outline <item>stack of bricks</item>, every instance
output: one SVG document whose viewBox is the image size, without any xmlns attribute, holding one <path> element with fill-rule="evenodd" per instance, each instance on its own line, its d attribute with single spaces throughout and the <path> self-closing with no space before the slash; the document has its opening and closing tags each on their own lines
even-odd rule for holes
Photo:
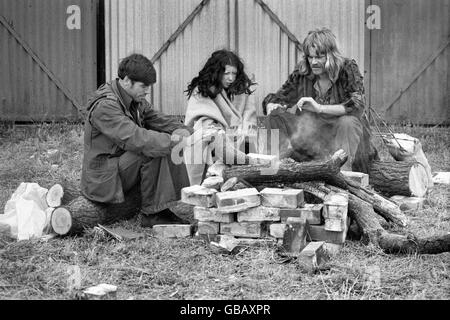
<svg viewBox="0 0 450 320">
<path fill-rule="evenodd" d="M 220 192 L 220 183 L 215 185 L 206 184 L 188 187 L 182 190 L 182 201 L 189 204 L 194 205 L 194 219 L 198 220 L 196 236 L 214 241 L 218 239 L 217 236 L 224 235 L 234 237 L 240 240 L 275 239 L 292 252 L 299 252 L 306 246 L 308 242 L 323 241 L 326 248 L 332 247 L 335 251 L 345 242 L 348 226 L 347 212 L 348 196 L 340 194 L 333 194 L 322 204 L 311 204 L 305 203 L 303 190 L 293 189 L 266 188 L 259 193 L 254 187 L 232 191 Z M 304 233 L 304 238 L 294 245 L 288 235 L 290 231 Z M 213 187 L 208 189 L 205 185 Z"/>
</svg>

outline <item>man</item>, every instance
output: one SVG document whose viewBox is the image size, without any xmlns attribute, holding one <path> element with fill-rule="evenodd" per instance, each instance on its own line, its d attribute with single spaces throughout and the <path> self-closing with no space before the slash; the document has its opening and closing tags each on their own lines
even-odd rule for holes
<svg viewBox="0 0 450 320">
<path fill-rule="evenodd" d="M 157 224 L 186 223 L 167 208 L 175 201 L 179 200 L 181 189 L 190 184 L 184 164 L 175 165 L 170 159 L 171 150 L 183 137 L 174 133 L 191 134 L 193 130 L 163 114 L 153 110 L 145 98 L 150 86 L 156 82 L 156 72 L 151 62 L 141 54 L 133 54 L 121 61 L 118 71 L 119 78 L 101 86 L 88 101 L 87 114 L 85 123 L 84 152 L 81 180 L 81 192 L 90 200 L 102 203 L 119 203 L 124 201 L 124 195 L 139 183 L 143 207 L 138 215 L 142 227 L 151 227 Z"/>
<path fill-rule="evenodd" d="M 342 148 L 348 154 L 348 159 L 341 169 L 351 171 L 368 172 L 371 160 L 378 158 L 377 152 L 370 140 L 370 128 L 367 118 L 364 93 L 363 79 L 354 60 L 342 56 L 337 47 L 335 35 L 327 27 L 309 32 L 303 43 L 303 50 L 305 55 L 280 89 L 274 94 L 270 94 L 263 100 L 263 111 L 268 114 L 266 122 L 266 129 L 279 129 L 280 139 L 280 154 L 290 157 L 298 161 L 305 161 L 323 158 Z"/>
</svg>

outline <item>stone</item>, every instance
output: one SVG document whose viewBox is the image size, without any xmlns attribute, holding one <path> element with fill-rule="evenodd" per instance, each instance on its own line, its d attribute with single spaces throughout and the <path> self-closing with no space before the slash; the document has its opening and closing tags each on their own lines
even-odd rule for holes
<svg viewBox="0 0 450 320">
<path fill-rule="evenodd" d="M 197 224 L 197 233 L 201 235 L 214 235 L 219 234 L 220 226 L 220 224 L 215 222 L 211 222 L 199 221 Z"/>
<path fill-rule="evenodd" d="M 183 224 L 170 224 L 166 225 L 154 225 L 152 229 L 155 236 L 159 237 L 160 238 L 181 238 L 190 237 L 192 233 L 192 227 L 191 225 Z"/>
<path fill-rule="evenodd" d="M 287 225 L 284 223 L 272 223 L 269 227 L 269 232 L 270 236 L 271 236 L 278 239 L 283 239 L 286 228 Z"/>
<path fill-rule="evenodd" d="M 184 203 L 203 207 L 207 207 L 207 208 L 215 206 L 215 195 L 217 192 L 217 190 L 203 187 L 198 185 L 193 185 L 195 186 L 186 187 L 181 190 L 181 201 Z"/>
<path fill-rule="evenodd" d="M 257 238 L 265 237 L 264 226 L 262 222 L 236 222 L 232 223 L 220 223 L 220 234 L 230 235 L 238 237 Z"/>
<path fill-rule="evenodd" d="M 260 192 L 262 200 L 262 205 L 267 207 L 288 208 L 296 208 L 303 205 L 304 201 L 304 194 L 303 190 L 299 189 L 292 189 L 270 188 L 265 188 Z"/>
<path fill-rule="evenodd" d="M 308 272 L 312 272 L 318 269 L 321 264 L 326 261 L 326 255 L 324 251 L 324 246 L 325 242 L 321 241 L 319 242 L 312 242 L 308 243 L 304 249 L 300 253 L 297 258 L 297 261 L 300 267 Z"/>
<path fill-rule="evenodd" d="M 279 215 L 280 208 L 272 208 L 261 206 L 257 206 L 259 207 L 254 207 L 244 211 L 237 213 L 237 222 L 245 222 L 266 221 L 280 221 L 280 213 Z"/>
<path fill-rule="evenodd" d="M 355 183 L 358 187 L 362 187 L 364 188 L 369 186 L 369 175 L 361 172 L 343 171 L 340 172 L 347 178 Z"/>
<path fill-rule="evenodd" d="M 218 208 L 231 207 L 235 206 L 236 207 L 242 206 L 242 209 L 239 211 L 242 211 L 252 207 L 258 207 L 261 203 L 259 193 L 256 188 L 247 188 L 233 191 L 220 192 L 216 193 L 216 203 Z"/>
<path fill-rule="evenodd" d="M 235 221 L 235 214 L 231 213 L 223 213 L 216 208 L 206 208 L 197 206 L 193 208 L 194 215 L 194 219 L 204 222 L 230 223 Z"/>
</svg>

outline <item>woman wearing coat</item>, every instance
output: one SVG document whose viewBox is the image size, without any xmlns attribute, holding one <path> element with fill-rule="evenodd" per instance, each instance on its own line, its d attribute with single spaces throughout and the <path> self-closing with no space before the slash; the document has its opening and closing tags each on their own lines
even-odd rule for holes
<svg viewBox="0 0 450 320">
<path fill-rule="evenodd" d="M 243 142 L 245 136 L 255 131 L 257 122 L 254 96 L 251 88 L 254 84 L 245 73 L 243 63 L 236 54 L 228 50 L 218 50 L 212 54 L 197 76 L 192 79 L 186 91 L 188 98 L 185 120 L 185 125 L 194 127 L 195 131 L 184 150 L 184 157 L 191 185 L 201 184 L 208 166 L 218 159 L 226 163 L 229 157 L 216 148 L 217 144 L 213 143 L 213 136 L 217 141 L 218 137 L 226 139 L 227 143 L 235 144 L 237 150 Z M 227 148 L 227 153 L 233 148 Z"/>
</svg>

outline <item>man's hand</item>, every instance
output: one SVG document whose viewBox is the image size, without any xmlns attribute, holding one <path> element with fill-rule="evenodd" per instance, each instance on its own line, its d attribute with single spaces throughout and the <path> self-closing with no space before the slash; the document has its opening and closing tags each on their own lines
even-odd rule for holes
<svg viewBox="0 0 450 320">
<path fill-rule="evenodd" d="M 272 111 L 276 109 L 281 108 L 284 110 L 287 108 L 285 107 L 287 106 L 276 103 L 268 103 L 266 107 L 267 115 L 269 115 Z"/>
<path fill-rule="evenodd" d="M 296 105 L 297 107 L 300 111 L 305 110 L 306 110 L 317 113 L 322 113 L 322 105 L 318 104 L 312 97 L 302 97 L 297 103 Z"/>
</svg>

